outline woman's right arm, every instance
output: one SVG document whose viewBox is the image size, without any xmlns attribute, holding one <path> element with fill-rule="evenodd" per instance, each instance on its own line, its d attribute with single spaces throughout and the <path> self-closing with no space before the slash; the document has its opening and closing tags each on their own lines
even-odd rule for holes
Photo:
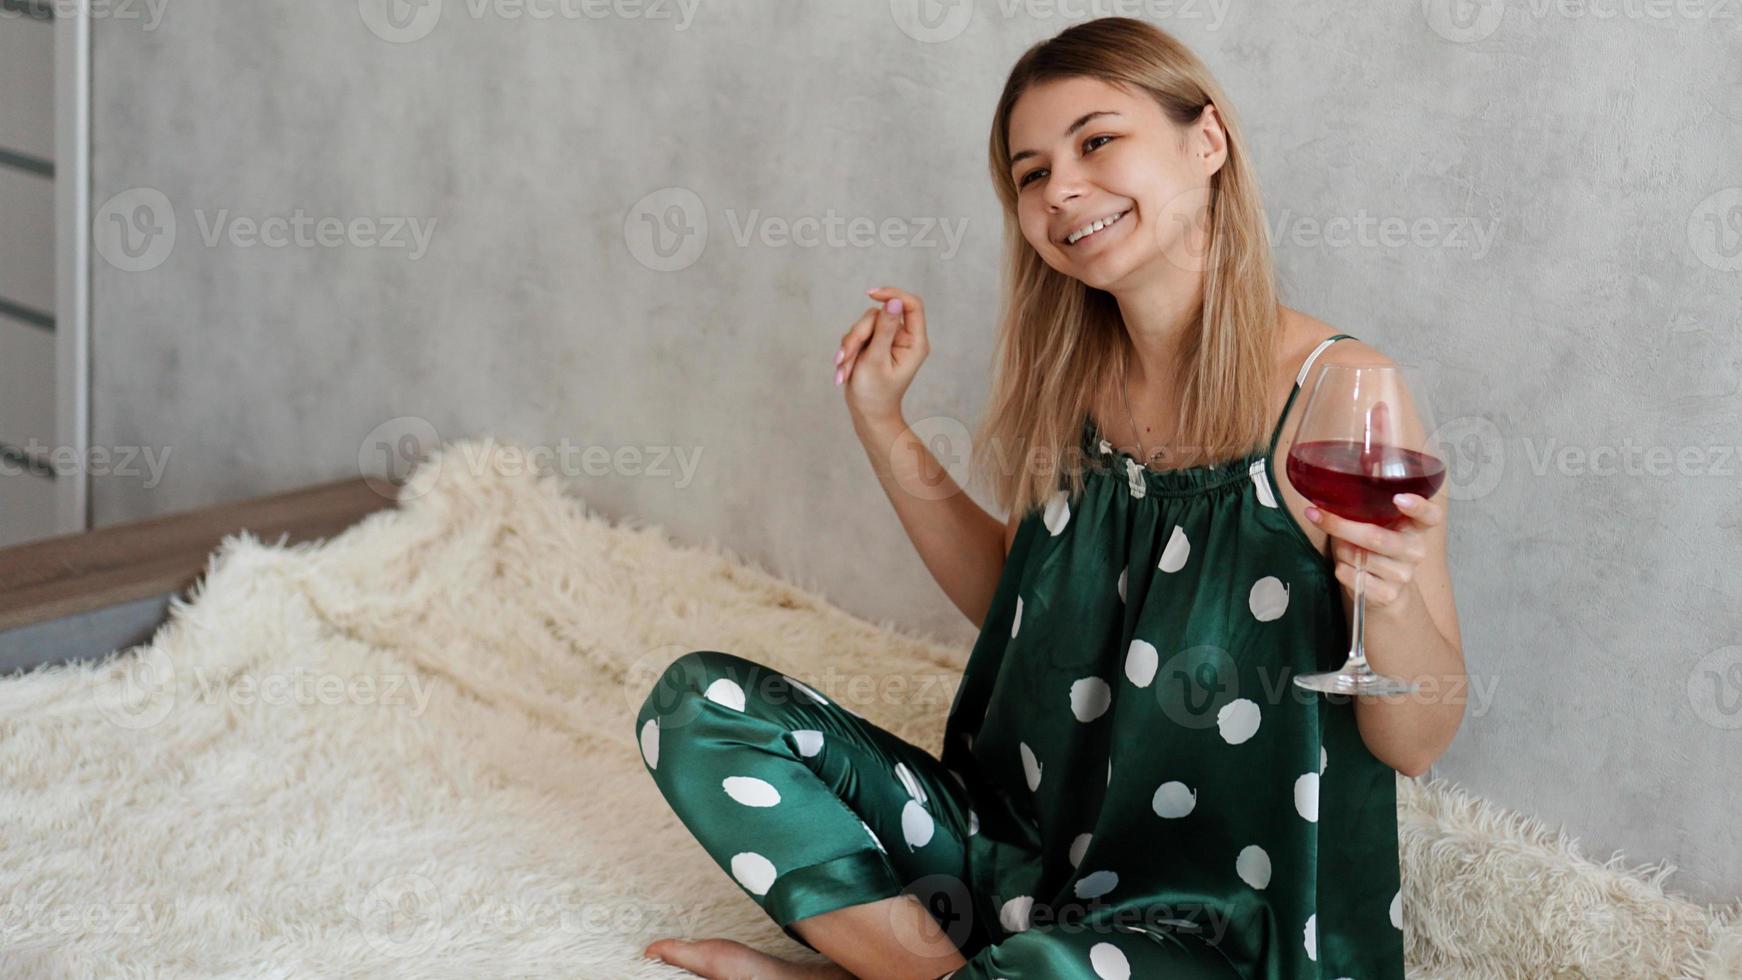
<svg viewBox="0 0 1742 980">
<path fill-rule="evenodd" d="M 919 296 L 890 286 L 867 291 L 879 304 L 866 311 L 841 339 L 836 383 L 846 385 L 846 399 L 855 430 L 885 492 L 926 567 L 952 602 L 976 625 L 982 624 L 992 601 L 1019 518 L 1015 515 L 1003 523 L 986 512 L 965 493 L 904 421 L 900 401 L 929 351 L 923 302 Z"/>
<path fill-rule="evenodd" d="M 887 422 L 855 420 L 855 427 L 873 468 L 900 521 L 928 570 L 952 602 L 977 626 L 982 625 L 1000 578 L 1020 518 L 1016 515 L 1001 523 L 971 499 L 899 415 Z"/>
</svg>

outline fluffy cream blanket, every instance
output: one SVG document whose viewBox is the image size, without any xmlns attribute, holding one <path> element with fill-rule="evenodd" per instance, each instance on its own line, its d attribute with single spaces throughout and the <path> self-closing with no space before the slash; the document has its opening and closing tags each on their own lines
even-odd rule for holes
<svg viewBox="0 0 1742 980">
<path fill-rule="evenodd" d="M 0 976 L 31 977 L 675 977 L 686 973 L 639 957 L 645 943 L 662 936 L 730 936 L 799 960 L 814 957 L 784 936 L 690 838 L 645 774 L 632 730 L 633 714 L 664 664 L 692 648 L 728 649 L 804 678 L 829 695 L 850 676 L 959 673 L 967 651 L 858 619 L 720 549 L 675 546 L 659 526 L 605 521 L 531 465 L 523 448 L 484 437 L 448 444 L 415 471 L 397 508 L 376 513 L 329 541 L 289 547 L 240 533 L 223 541 L 191 596 L 148 643 L 98 665 L 44 669 L 0 684 Z M 1708 910 L 1665 895 L 1661 882 L 1672 868 L 1636 870 L 1585 860 L 1567 838 L 1443 784 L 1400 779 L 1405 925 L 1412 975 L 1428 977 L 1742 977 L 1742 906 Z M 935 753 L 954 683 L 925 696 L 854 699 L 862 714 Z"/>
</svg>

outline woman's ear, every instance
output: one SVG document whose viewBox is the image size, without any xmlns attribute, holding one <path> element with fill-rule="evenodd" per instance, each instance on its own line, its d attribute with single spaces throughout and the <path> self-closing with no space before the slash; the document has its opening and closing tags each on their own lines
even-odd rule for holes
<svg viewBox="0 0 1742 980">
<path fill-rule="evenodd" d="M 1198 157 L 1202 162 L 1206 177 L 1216 174 L 1227 159 L 1227 138 L 1217 110 L 1213 103 L 1207 103 L 1194 126 Z"/>
</svg>

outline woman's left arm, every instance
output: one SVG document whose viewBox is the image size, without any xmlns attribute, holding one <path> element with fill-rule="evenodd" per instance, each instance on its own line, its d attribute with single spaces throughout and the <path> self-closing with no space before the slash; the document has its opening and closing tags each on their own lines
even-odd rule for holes
<svg viewBox="0 0 1742 980">
<path fill-rule="evenodd" d="M 1406 518 L 1396 530 L 1351 520 L 1311 507 L 1306 515 L 1331 536 L 1336 560 L 1335 576 L 1342 583 L 1345 609 L 1352 623 L 1356 549 L 1366 548 L 1364 649 L 1372 670 L 1416 682 L 1419 690 L 1409 695 L 1356 698 L 1356 720 L 1364 742 L 1377 758 L 1406 776 L 1422 776 L 1450 745 L 1465 715 L 1467 683 L 1457 615 L 1446 558 L 1448 506 L 1444 484 L 1432 499 L 1409 494 L 1399 496 L 1399 508 Z"/>
</svg>

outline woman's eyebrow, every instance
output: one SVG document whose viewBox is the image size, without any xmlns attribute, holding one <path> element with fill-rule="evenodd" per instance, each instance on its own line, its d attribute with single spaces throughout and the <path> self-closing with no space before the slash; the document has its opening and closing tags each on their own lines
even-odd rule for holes
<svg viewBox="0 0 1742 980">
<path fill-rule="evenodd" d="M 1110 110 L 1096 110 L 1085 114 L 1077 119 L 1065 130 L 1063 135 L 1068 136 L 1074 133 L 1094 119 L 1101 116 L 1117 116 L 1121 114 L 1116 111 Z M 1029 157 L 1037 155 L 1038 151 L 1026 149 L 1015 153 L 1009 158 L 1009 166 L 1013 167 L 1021 161 Z"/>
</svg>

